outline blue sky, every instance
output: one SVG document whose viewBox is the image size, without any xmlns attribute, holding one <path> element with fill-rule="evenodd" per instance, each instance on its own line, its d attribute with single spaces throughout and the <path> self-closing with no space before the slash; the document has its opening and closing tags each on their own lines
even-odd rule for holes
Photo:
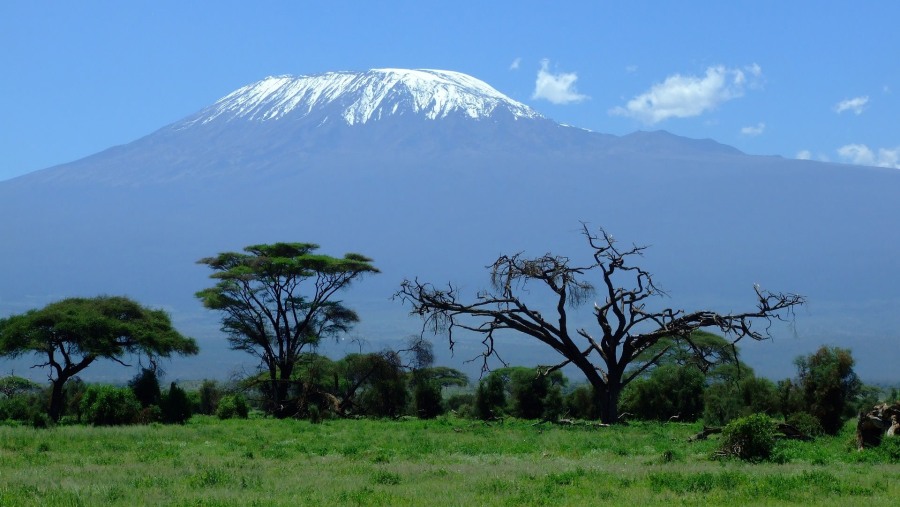
<svg viewBox="0 0 900 507">
<path fill-rule="evenodd" d="M 392 67 L 449 69 L 470 74 L 557 121 L 618 136 L 638 130 L 664 130 L 692 138 L 710 138 L 754 154 L 900 167 L 900 36 L 897 32 L 900 2 L 779 1 L 609 2 L 432 2 L 428 1 L 228 2 L 112 1 L 58 2 L 8 0 L 0 4 L 0 180 L 83 157 L 112 146 L 127 143 L 198 110 L 239 87 L 271 75 Z"/>
</svg>

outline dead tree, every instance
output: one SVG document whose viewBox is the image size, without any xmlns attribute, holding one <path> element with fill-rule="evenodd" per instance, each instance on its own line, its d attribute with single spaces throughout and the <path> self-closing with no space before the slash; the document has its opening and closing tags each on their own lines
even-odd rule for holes
<svg viewBox="0 0 900 507">
<path fill-rule="evenodd" d="M 715 328 L 727 336 L 733 345 L 744 338 L 762 340 L 769 337 L 768 330 L 773 320 L 783 320 L 805 298 L 794 294 L 773 293 L 754 287 L 758 303 L 753 311 L 724 315 L 711 310 L 690 312 L 669 308 L 650 310 L 646 305 L 652 298 L 666 295 L 654 282 L 652 275 L 632 262 L 643 255 L 646 246 L 618 249 L 613 238 L 602 229 L 595 235 L 585 225 L 582 232 L 592 251 L 592 262 L 576 266 L 569 258 L 548 254 L 530 260 L 521 254 L 500 256 L 490 267 L 492 288 L 477 294 L 474 301 L 466 303 L 454 285 L 442 288 L 416 280 L 405 280 L 394 297 L 412 306 L 412 313 L 424 318 L 423 332 L 446 333 L 452 351 L 458 329 L 480 334 L 485 348 L 482 354 L 483 369 L 487 370 L 489 357 L 498 357 L 494 338 L 500 331 L 514 331 L 545 344 L 561 355 L 561 362 L 543 370 L 545 375 L 568 365 L 577 366 L 594 388 L 603 423 L 618 423 L 617 404 L 623 388 L 661 358 L 668 349 L 664 349 L 646 360 L 639 356 L 663 338 L 675 338 L 691 344 L 691 333 L 702 328 Z M 569 312 L 596 297 L 593 313 L 598 328 L 596 332 L 570 327 Z M 536 307 L 545 308 L 549 304 L 554 307 L 551 315 L 543 315 Z M 548 299 L 537 300 L 537 288 L 547 290 Z M 753 326 L 757 320 L 763 324 L 759 329 Z M 598 281 L 596 285 L 589 280 L 589 275 Z"/>
</svg>

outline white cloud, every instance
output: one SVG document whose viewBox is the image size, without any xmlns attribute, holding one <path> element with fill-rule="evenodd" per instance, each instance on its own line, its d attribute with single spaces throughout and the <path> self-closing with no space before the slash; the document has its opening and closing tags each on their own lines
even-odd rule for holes
<svg viewBox="0 0 900 507">
<path fill-rule="evenodd" d="M 741 134 L 747 136 L 756 136 L 760 135 L 764 132 L 765 128 L 765 123 L 761 122 L 754 126 L 749 126 L 741 128 Z"/>
<path fill-rule="evenodd" d="M 518 57 L 513 60 L 509 67 L 509 70 L 518 70 L 520 66 L 522 59 L 521 57 Z"/>
<path fill-rule="evenodd" d="M 544 99 L 556 104 L 565 104 L 583 101 L 588 98 L 586 95 L 579 94 L 575 88 L 575 83 L 577 79 L 577 74 L 573 73 L 567 73 L 551 74 L 548 69 L 549 67 L 549 60 L 545 59 L 541 61 L 541 68 L 537 75 L 534 94 L 533 92 L 532 99 Z"/>
<path fill-rule="evenodd" d="M 649 124 L 655 124 L 672 117 L 679 118 L 694 117 L 714 109 L 722 103 L 743 96 L 744 88 L 747 83 L 747 76 L 742 69 L 729 69 L 723 66 L 716 66 L 707 68 L 704 76 L 684 76 L 677 74 L 667 77 L 664 82 L 653 85 L 650 90 L 632 99 L 623 107 L 617 107 L 610 110 L 610 114 L 632 117 Z M 754 79 L 761 77 L 761 68 L 755 64 L 746 69 Z"/>
<path fill-rule="evenodd" d="M 900 147 L 890 149 L 880 148 L 876 152 L 863 144 L 849 144 L 839 148 L 837 151 L 840 157 L 845 161 L 853 164 L 874 166 L 900 169 Z"/>
<path fill-rule="evenodd" d="M 811 160 L 812 158 L 812 153 L 808 150 L 800 150 L 796 155 L 796 159 L 803 160 Z"/>
<path fill-rule="evenodd" d="M 868 96 L 862 96 L 844 100 L 834 106 L 834 110 L 839 114 L 845 111 L 851 111 L 857 115 L 860 115 L 864 110 L 868 102 L 869 98 Z"/>
</svg>

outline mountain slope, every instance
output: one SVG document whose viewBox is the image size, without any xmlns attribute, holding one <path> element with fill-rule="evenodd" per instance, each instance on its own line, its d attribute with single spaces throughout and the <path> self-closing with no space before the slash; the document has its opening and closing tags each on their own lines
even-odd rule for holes
<svg viewBox="0 0 900 507">
<path fill-rule="evenodd" d="M 362 315 L 355 335 L 378 347 L 416 332 L 420 324 L 390 297 L 404 277 L 460 284 L 472 293 L 487 284 L 486 266 L 502 253 L 555 253 L 581 260 L 586 252 L 580 222 L 604 227 L 625 243 L 650 244 L 645 263 L 672 297 L 651 304 L 689 308 L 744 309 L 753 304 L 752 285 L 807 295 L 811 304 L 798 315 L 796 329 L 776 327 L 776 343 L 747 346 L 747 358 L 760 374 L 790 375 L 793 357 L 824 343 L 853 347 L 863 378 L 889 378 L 884 356 L 898 358 L 891 345 L 899 328 L 900 233 L 894 223 L 900 212 L 900 171 L 746 155 L 713 141 L 685 139 L 665 132 L 645 132 L 619 137 L 559 125 L 504 97 L 491 88 L 453 73 L 384 70 L 259 82 L 237 91 L 210 107 L 136 141 L 66 164 L 0 183 L 0 315 L 22 311 L 68 295 L 125 294 L 172 311 L 178 326 L 201 340 L 201 357 L 172 364 L 173 375 L 219 366 L 222 377 L 248 357 L 227 353 L 214 316 L 201 308 L 192 295 L 211 282 L 196 259 L 260 242 L 313 241 L 333 256 L 354 250 L 373 257 L 382 274 L 363 281 L 342 297 Z M 527 344 L 510 347 L 510 360 L 535 363 L 550 361 L 544 348 Z M 459 346 L 455 363 L 477 354 L 477 342 Z M 590 304 L 575 322 L 590 328 Z M 312 87 L 313 80 L 332 85 Z"/>
</svg>

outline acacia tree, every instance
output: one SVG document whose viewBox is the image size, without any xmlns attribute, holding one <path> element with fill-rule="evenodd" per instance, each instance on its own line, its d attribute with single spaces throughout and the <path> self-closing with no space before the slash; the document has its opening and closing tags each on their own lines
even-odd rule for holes
<svg viewBox="0 0 900 507">
<path fill-rule="evenodd" d="M 223 313 L 222 330 L 226 332 L 232 349 L 247 352 L 259 358 L 268 375 L 267 410 L 278 417 L 291 415 L 288 394 L 294 370 L 306 349 L 316 347 L 322 339 L 348 331 L 358 319 L 358 315 L 339 301 L 332 300 L 338 292 L 366 273 L 379 273 L 368 258 L 354 252 L 339 258 L 314 253 L 318 245 L 305 243 L 277 243 L 247 246 L 242 253 L 227 252 L 198 261 L 214 270 L 211 278 L 218 280 L 217 284 L 196 294 L 206 307 Z"/>
<path fill-rule="evenodd" d="M 108 359 L 127 366 L 124 360 L 131 355 L 145 356 L 154 365 L 159 357 L 168 357 L 172 354 L 189 355 L 198 353 L 198 348 L 194 340 L 183 336 L 174 329 L 166 312 L 146 308 L 125 297 L 100 296 L 93 298 L 71 298 L 50 304 L 43 308 L 0 320 L 0 355 L 11 357 L 33 354 L 41 361 L 33 367 L 50 367 L 48 376 L 52 385 L 48 415 L 56 422 L 61 416 L 64 403 L 63 389 L 66 382 L 98 359 Z"/>
<path fill-rule="evenodd" d="M 487 369 L 489 357 L 498 357 L 494 338 L 498 332 L 512 330 L 544 343 L 561 355 L 561 363 L 541 369 L 545 376 L 571 363 L 582 372 L 594 389 L 603 423 L 618 422 L 617 404 L 623 388 L 669 352 L 665 347 L 649 358 L 641 355 L 663 339 L 676 339 L 691 345 L 693 332 L 702 328 L 716 328 L 735 343 L 744 338 L 760 340 L 768 337 L 768 325 L 775 319 L 782 319 L 796 306 L 804 303 L 804 298 L 794 294 L 771 293 L 756 287 L 757 305 L 754 310 L 742 313 L 724 314 L 706 310 L 690 312 L 669 308 L 651 310 L 646 306 L 650 298 L 666 295 L 656 285 L 651 274 L 633 263 L 634 258 L 642 256 L 645 247 L 618 248 L 611 236 L 601 229 L 599 234 L 592 234 L 585 225 L 583 233 L 592 251 L 592 262 L 576 266 L 569 258 L 547 254 L 530 260 L 520 254 L 501 256 L 490 266 L 492 289 L 479 292 L 473 302 L 464 302 L 456 286 L 441 288 L 414 280 L 405 280 L 395 297 L 412 306 L 412 313 L 424 318 L 423 331 L 447 332 L 451 349 L 455 342 L 455 331 L 464 330 L 481 334 L 484 346 L 483 369 Z M 593 315 L 599 329 L 595 334 L 583 328 L 571 329 L 569 311 L 587 302 L 598 294 L 601 302 L 594 302 Z M 533 285 L 549 291 L 549 298 L 542 301 L 555 307 L 551 316 L 544 316 L 531 301 L 535 301 Z M 760 331 L 752 326 L 757 319 L 766 324 Z M 599 279 L 596 286 L 586 278 L 593 274 Z"/>
</svg>

